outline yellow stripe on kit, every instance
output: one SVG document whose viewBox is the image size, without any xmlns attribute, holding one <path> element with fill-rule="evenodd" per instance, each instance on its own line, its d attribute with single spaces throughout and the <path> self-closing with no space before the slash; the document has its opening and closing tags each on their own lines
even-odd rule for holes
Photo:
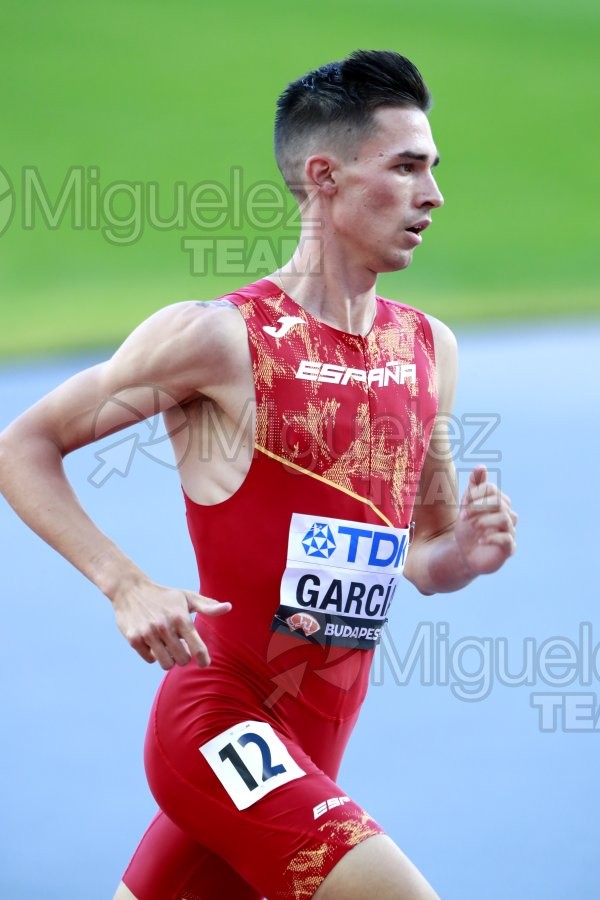
<svg viewBox="0 0 600 900">
<path fill-rule="evenodd" d="M 255 448 L 267 456 L 307 476 L 315 479 L 334 489 L 342 492 L 356 500 L 370 507 L 375 514 L 388 526 L 393 527 L 393 523 L 368 499 L 363 497 L 348 489 L 302 467 L 280 456 L 255 443 Z"/>
</svg>

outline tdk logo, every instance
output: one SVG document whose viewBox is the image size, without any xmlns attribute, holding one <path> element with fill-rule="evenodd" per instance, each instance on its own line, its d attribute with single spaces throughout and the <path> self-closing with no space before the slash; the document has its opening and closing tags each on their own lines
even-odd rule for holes
<svg viewBox="0 0 600 900">
<path fill-rule="evenodd" d="M 408 539 L 406 533 L 399 536 L 390 531 L 375 531 L 365 528 L 346 526 L 338 526 L 338 535 L 345 535 L 349 537 L 346 559 L 347 563 L 356 563 L 359 549 L 363 558 L 367 550 L 369 555 L 365 561 L 368 566 L 397 568 L 404 565 L 405 558 L 408 548 Z"/>
<path fill-rule="evenodd" d="M 309 558 L 330 559 L 335 552 L 337 558 L 331 561 L 338 564 L 342 561 L 351 564 L 365 564 L 369 567 L 396 569 L 404 565 L 409 543 L 406 534 L 396 534 L 390 530 L 374 530 L 356 525 L 334 525 L 336 536 L 327 522 L 314 522 L 301 541 L 305 553 Z"/>
<path fill-rule="evenodd" d="M 329 558 L 337 547 L 333 537 L 331 530 L 326 523 L 314 523 L 308 531 L 302 541 L 305 552 L 309 557 Z"/>
</svg>

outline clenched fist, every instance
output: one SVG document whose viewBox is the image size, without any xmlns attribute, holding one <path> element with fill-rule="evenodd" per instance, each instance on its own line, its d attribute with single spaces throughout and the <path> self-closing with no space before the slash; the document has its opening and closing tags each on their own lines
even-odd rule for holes
<svg viewBox="0 0 600 900">
<path fill-rule="evenodd" d="M 468 486 L 462 498 L 459 516 L 455 523 L 454 532 L 457 545 L 466 567 L 473 576 L 492 573 L 498 569 L 516 550 L 516 535 L 515 528 L 519 516 L 511 509 L 511 501 L 497 486 L 487 480 L 487 471 L 485 466 L 477 466 L 471 473 Z"/>
</svg>

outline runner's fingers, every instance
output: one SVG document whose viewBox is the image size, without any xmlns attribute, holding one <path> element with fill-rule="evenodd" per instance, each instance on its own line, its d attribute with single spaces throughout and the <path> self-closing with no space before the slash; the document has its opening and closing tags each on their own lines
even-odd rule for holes
<svg viewBox="0 0 600 900">
<path fill-rule="evenodd" d="M 140 637 L 129 640 L 129 643 L 141 657 L 145 662 L 152 664 L 156 661 L 155 657 L 147 643 Z"/>
<path fill-rule="evenodd" d="M 163 670 L 168 671 L 173 667 L 174 663 L 173 658 L 165 645 L 159 639 L 154 639 L 150 647 L 150 652 L 154 658 L 159 664 Z"/>
<path fill-rule="evenodd" d="M 166 648 L 176 665 L 183 666 L 190 662 L 191 657 L 187 648 L 177 634 L 171 634 L 166 644 Z"/>
<path fill-rule="evenodd" d="M 232 610 L 232 605 L 229 601 L 223 602 L 215 601 L 211 600 L 209 604 L 200 611 L 205 615 L 217 616 L 222 615 Z"/>
<path fill-rule="evenodd" d="M 503 511 L 495 513 L 489 513 L 480 515 L 475 521 L 476 527 L 480 530 L 488 533 L 496 531 L 505 531 L 514 536 L 515 534 L 515 524 L 510 516 Z"/>
<path fill-rule="evenodd" d="M 469 486 L 465 492 L 468 497 L 472 499 L 479 499 L 488 496 L 498 496 L 505 500 L 509 505 L 511 501 L 509 497 L 501 491 L 495 483 L 487 481 L 483 483 L 475 486 Z"/>
<path fill-rule="evenodd" d="M 153 655 L 163 669 L 167 670 L 172 668 L 174 664 L 185 665 L 190 659 L 186 649 L 182 644 L 177 633 L 175 623 L 165 618 L 150 623 L 142 633 L 142 638 L 150 649 Z M 175 618 L 175 622 L 180 621 Z"/>
<path fill-rule="evenodd" d="M 184 592 L 190 612 L 198 612 L 204 615 L 221 615 L 231 611 L 232 607 L 231 603 L 227 601 L 223 602 L 207 597 L 189 592 Z"/>
<path fill-rule="evenodd" d="M 500 532 L 496 531 L 480 539 L 479 543 L 486 545 L 494 545 L 499 547 L 506 551 L 508 556 L 514 554 L 517 548 L 517 545 L 513 535 L 505 531 Z"/>
<path fill-rule="evenodd" d="M 472 518 L 478 515 L 500 510 L 502 507 L 502 500 L 498 497 L 486 496 L 488 497 L 479 498 L 466 504 L 461 511 L 461 519 L 467 519 Z"/>
<path fill-rule="evenodd" d="M 487 477 L 487 468 L 483 465 L 479 465 L 474 468 L 471 472 L 469 478 L 469 486 L 475 487 L 479 485 L 485 484 Z"/>
<path fill-rule="evenodd" d="M 180 632 L 180 635 L 186 646 L 191 658 L 195 660 L 197 664 L 203 667 L 210 664 L 210 657 L 207 648 L 190 620 L 183 626 Z"/>
<path fill-rule="evenodd" d="M 492 502 L 499 497 L 510 503 L 509 498 L 502 494 L 494 483 L 485 481 L 487 482 L 473 486 L 470 483 L 463 495 L 463 504 L 465 507 L 477 501 L 482 501 L 487 499 L 487 502 Z"/>
<path fill-rule="evenodd" d="M 461 518 L 466 519 L 483 514 L 501 511 L 509 516 L 514 525 L 518 520 L 518 515 L 511 509 L 509 500 L 502 493 L 495 495 L 490 494 L 485 497 L 479 498 L 464 506 L 461 512 Z"/>
</svg>

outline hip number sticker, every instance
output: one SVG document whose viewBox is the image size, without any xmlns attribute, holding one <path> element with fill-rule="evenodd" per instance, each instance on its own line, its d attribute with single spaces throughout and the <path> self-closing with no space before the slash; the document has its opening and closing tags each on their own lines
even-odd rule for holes
<svg viewBox="0 0 600 900">
<path fill-rule="evenodd" d="M 264 722 L 248 720 L 237 724 L 198 748 L 238 809 L 246 809 L 276 788 L 306 774 L 297 764 L 284 744 L 270 725 Z"/>
</svg>

